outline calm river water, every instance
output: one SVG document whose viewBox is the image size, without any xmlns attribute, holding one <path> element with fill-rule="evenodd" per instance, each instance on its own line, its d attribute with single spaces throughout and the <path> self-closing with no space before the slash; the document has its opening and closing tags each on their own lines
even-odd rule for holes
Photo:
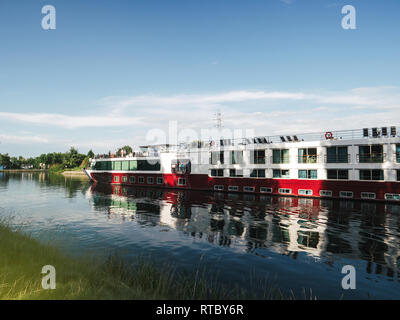
<svg viewBox="0 0 400 320">
<path fill-rule="evenodd" d="M 172 264 L 179 269 L 192 270 L 200 265 L 206 267 L 210 275 L 217 274 L 221 281 L 246 287 L 260 279 L 268 278 L 283 290 L 293 289 L 294 295 L 301 299 L 304 288 L 320 299 L 400 299 L 400 262 L 399 257 L 400 205 L 349 201 L 302 199 L 293 198 L 170 190 L 92 185 L 89 181 L 41 173 L 6 174 L 0 172 L 0 217 L 13 217 L 12 221 L 16 225 L 22 224 L 35 235 L 57 231 L 62 235 L 59 245 L 70 254 L 97 253 L 101 256 L 117 250 L 128 261 L 138 256 L 149 256 L 157 265 Z M 341 284 L 343 276 L 341 272 L 343 265 L 353 265 L 356 270 L 356 290 L 343 290 Z"/>
</svg>

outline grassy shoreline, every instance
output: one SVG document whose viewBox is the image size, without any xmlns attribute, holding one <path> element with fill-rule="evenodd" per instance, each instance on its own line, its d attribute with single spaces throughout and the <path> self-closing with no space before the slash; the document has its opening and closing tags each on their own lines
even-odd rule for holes
<svg viewBox="0 0 400 320">
<path fill-rule="evenodd" d="M 2 169 L 4 170 L 0 170 L 0 172 L 6 172 L 15 173 L 36 172 L 47 172 L 50 170 L 46 169 Z"/>
<path fill-rule="evenodd" d="M 290 299 L 294 297 L 284 297 L 280 291 L 270 287 L 263 297 L 253 297 L 239 288 L 227 288 L 220 284 L 216 279 L 212 281 L 205 280 L 205 270 L 198 269 L 195 273 L 180 274 L 171 266 L 156 266 L 146 259 L 138 259 L 134 265 L 127 265 L 115 254 L 110 255 L 105 262 L 88 258 L 76 258 L 70 257 L 61 252 L 57 247 L 49 243 L 39 241 L 26 234 L 21 230 L 14 231 L 5 223 L 0 221 L 0 300 L 21 299 L 45 300 L 52 299 L 70 299 L 74 300 L 87 299 L 172 299 L 176 300 L 187 299 L 250 299 L 254 298 L 271 299 Z M 42 277 L 41 270 L 44 265 L 53 265 L 56 270 L 56 290 L 44 290 L 41 285 Z"/>
</svg>

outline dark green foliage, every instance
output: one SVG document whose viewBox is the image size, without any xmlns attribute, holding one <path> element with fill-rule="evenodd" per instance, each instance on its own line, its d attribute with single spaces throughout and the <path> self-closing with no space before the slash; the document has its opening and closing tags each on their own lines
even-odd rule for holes
<svg viewBox="0 0 400 320">
<path fill-rule="evenodd" d="M 75 168 L 81 166 L 81 165 L 87 157 L 86 165 L 88 162 L 88 156 L 79 153 L 78 150 L 71 146 L 69 152 L 63 153 L 55 153 L 42 154 L 38 157 L 26 159 L 20 156 L 19 158 L 11 157 L 7 154 L 0 154 L 0 166 L 4 166 L 5 169 L 21 169 L 25 168 L 40 169 L 51 168 L 55 171 L 61 171 L 65 169 Z M 93 152 L 89 151 L 88 155 L 94 156 Z"/>
</svg>

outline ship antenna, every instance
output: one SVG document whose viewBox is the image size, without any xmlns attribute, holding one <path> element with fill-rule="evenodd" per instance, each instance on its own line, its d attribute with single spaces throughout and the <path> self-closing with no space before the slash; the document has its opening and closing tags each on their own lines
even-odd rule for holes
<svg viewBox="0 0 400 320">
<path fill-rule="evenodd" d="M 215 119 L 214 117 L 215 123 L 215 127 L 219 130 L 223 129 L 222 128 L 222 115 L 220 111 L 218 111 L 215 115 Z"/>
</svg>

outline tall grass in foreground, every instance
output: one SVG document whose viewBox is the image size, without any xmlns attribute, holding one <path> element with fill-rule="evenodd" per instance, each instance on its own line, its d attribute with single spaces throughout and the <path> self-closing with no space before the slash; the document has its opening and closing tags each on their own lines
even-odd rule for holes
<svg viewBox="0 0 400 320">
<path fill-rule="evenodd" d="M 124 263 L 122 259 L 116 254 L 111 254 L 104 263 L 93 258 L 73 258 L 65 255 L 49 242 L 42 243 L 19 230 L 13 231 L 4 221 L 0 221 L 0 299 L 164 299 L 252 299 L 256 298 L 267 299 L 291 299 L 295 298 L 293 294 L 286 296 L 277 288 L 258 281 L 255 285 L 265 288 L 263 296 L 255 295 L 236 286 L 227 287 L 219 283 L 217 278 L 206 278 L 206 269 L 199 267 L 195 273 L 180 273 L 171 265 L 156 266 L 147 259 L 139 259 L 132 265 Z M 44 290 L 41 285 L 42 277 L 41 270 L 44 265 L 53 265 L 56 270 L 56 290 Z M 302 298 L 307 298 L 305 293 Z"/>
</svg>

